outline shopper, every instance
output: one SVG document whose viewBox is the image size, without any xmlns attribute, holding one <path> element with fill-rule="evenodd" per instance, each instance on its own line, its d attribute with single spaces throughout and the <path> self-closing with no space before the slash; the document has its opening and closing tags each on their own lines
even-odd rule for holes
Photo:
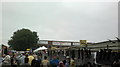
<svg viewBox="0 0 120 67">
<path fill-rule="evenodd" d="M 70 67 L 76 67 L 74 59 L 71 58 L 70 65 Z"/>
<path fill-rule="evenodd" d="M 34 58 L 32 53 L 30 53 L 30 55 L 28 57 L 29 61 L 28 62 L 31 66 L 31 63 Z"/>
<path fill-rule="evenodd" d="M 28 55 L 25 55 L 24 62 L 26 62 L 22 65 L 20 66 L 23 67 L 31 67 L 29 63 L 28 64 L 29 58 L 28 60 Z"/>
<path fill-rule="evenodd" d="M 46 56 L 45 56 L 43 61 L 42 62 L 42 67 L 49 67 L 49 61 L 48 61 Z"/>
<path fill-rule="evenodd" d="M 3 62 L 3 64 L 8 65 L 10 65 L 10 55 L 6 54 L 8 55 L 4 55 Z"/>
<path fill-rule="evenodd" d="M 56 57 L 55 55 L 52 60 L 50 62 L 50 66 L 53 67 L 57 67 L 59 65 L 59 61 Z"/>
<path fill-rule="evenodd" d="M 66 67 L 62 61 L 59 62 L 59 67 Z"/>
<path fill-rule="evenodd" d="M 17 65 L 16 56 L 14 54 L 11 58 L 11 66 L 13 67 L 17 67 Z"/>
<path fill-rule="evenodd" d="M 24 58 L 25 60 L 25 54 L 21 54 L 20 61 L 20 65 L 23 65 L 25 62 Z"/>
<path fill-rule="evenodd" d="M 33 57 L 35 58 L 31 61 L 31 66 L 34 67 L 36 67 L 37 59 L 38 58 L 34 55 Z"/>
</svg>

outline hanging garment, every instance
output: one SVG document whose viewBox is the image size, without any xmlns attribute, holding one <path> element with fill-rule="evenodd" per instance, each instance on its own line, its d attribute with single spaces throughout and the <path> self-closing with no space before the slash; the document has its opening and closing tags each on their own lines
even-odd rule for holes
<svg viewBox="0 0 120 67">
<path fill-rule="evenodd" d="M 64 56 L 66 56 L 66 50 L 64 50 Z"/>
<path fill-rule="evenodd" d="M 109 49 L 108 48 L 107 60 L 110 60 L 111 51 L 113 50 Z"/>
<path fill-rule="evenodd" d="M 100 63 L 100 59 L 99 61 L 100 57 L 100 52 L 97 52 L 96 55 L 96 62 L 99 63 Z"/>
<path fill-rule="evenodd" d="M 81 49 L 81 59 L 83 60 L 84 59 L 83 56 L 84 52 L 83 54 L 83 49 Z"/>
<path fill-rule="evenodd" d="M 102 59 L 105 60 L 106 60 L 107 56 L 107 51 L 106 53 L 107 49 L 104 49 L 103 54 L 103 55 Z M 104 61 L 103 60 L 103 62 L 104 62 Z"/>
<path fill-rule="evenodd" d="M 63 56 L 64 52 L 62 49 L 62 54 Z"/>
<path fill-rule="evenodd" d="M 102 59 L 103 55 L 103 51 L 104 50 L 100 49 L 99 60 Z"/>
<path fill-rule="evenodd" d="M 120 53 L 118 52 L 116 52 L 114 60 L 115 61 L 119 59 L 120 59 Z"/>
<path fill-rule="evenodd" d="M 58 55 L 60 55 L 60 50 L 58 50 Z"/>
<path fill-rule="evenodd" d="M 72 50 L 72 58 L 75 58 L 75 50 Z"/>
<path fill-rule="evenodd" d="M 73 53 L 71 49 L 70 51 L 70 57 L 71 55 L 71 58 Z"/>
<path fill-rule="evenodd" d="M 89 56 L 88 51 L 89 50 L 85 49 L 85 57 L 88 58 Z"/>
<path fill-rule="evenodd" d="M 50 55 L 50 51 L 48 51 L 48 57 Z"/>
<path fill-rule="evenodd" d="M 100 55 L 101 57 L 100 53 L 102 52 L 97 52 L 96 57 L 96 62 L 99 64 L 108 65 L 112 65 L 114 62 L 115 61 L 119 59 L 120 58 L 120 54 L 116 52 L 111 52 L 111 50 L 107 50 L 109 51 L 107 52 L 106 51 L 105 49 L 103 54 L 105 54 L 105 53 L 107 54 L 102 56 L 104 57 L 102 57 L 103 59 L 99 59 L 101 58 Z M 107 61 L 106 59 L 107 57 Z M 109 58 L 109 59 L 108 60 L 108 58 Z"/>
<path fill-rule="evenodd" d="M 103 60 L 104 53 L 103 55 L 103 50 L 101 48 L 99 52 L 97 52 L 96 57 L 96 62 L 100 64 L 102 64 L 104 59 Z"/>
<path fill-rule="evenodd" d="M 91 56 L 91 50 L 89 48 L 89 52 L 88 50 L 89 53 L 89 56 Z"/>
<path fill-rule="evenodd" d="M 66 56 L 69 56 L 69 50 L 66 51 Z"/>
<path fill-rule="evenodd" d="M 80 48 L 78 51 L 78 59 L 80 59 Z"/>
</svg>

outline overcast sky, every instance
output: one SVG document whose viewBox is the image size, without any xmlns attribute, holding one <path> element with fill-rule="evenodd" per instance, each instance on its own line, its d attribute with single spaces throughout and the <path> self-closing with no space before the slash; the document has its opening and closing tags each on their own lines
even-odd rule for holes
<svg viewBox="0 0 120 67">
<path fill-rule="evenodd" d="M 115 39 L 116 36 L 118 36 L 118 3 L 116 2 L 37 2 L 25 2 L 3 2 L 2 5 L 2 33 L 0 33 L 3 36 L 2 41 L 3 43 L 7 44 L 8 40 L 9 40 L 13 33 L 19 29 L 25 28 L 29 29 L 38 33 L 40 39 L 51 40 L 71 40 L 78 41 L 83 39 L 87 40 L 91 42 L 96 42 L 103 41 L 109 39 Z"/>
</svg>

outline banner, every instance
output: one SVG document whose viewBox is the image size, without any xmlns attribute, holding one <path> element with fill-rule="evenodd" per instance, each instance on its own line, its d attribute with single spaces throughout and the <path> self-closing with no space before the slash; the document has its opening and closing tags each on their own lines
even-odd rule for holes
<svg viewBox="0 0 120 67">
<path fill-rule="evenodd" d="M 25 49 L 28 51 L 30 51 L 30 49 Z"/>
<path fill-rule="evenodd" d="M 80 40 L 80 45 L 86 45 L 87 44 L 87 40 Z"/>
</svg>

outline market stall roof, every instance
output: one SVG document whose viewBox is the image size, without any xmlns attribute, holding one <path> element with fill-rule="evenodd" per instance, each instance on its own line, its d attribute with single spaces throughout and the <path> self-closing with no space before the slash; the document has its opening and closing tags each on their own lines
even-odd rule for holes
<svg viewBox="0 0 120 67">
<path fill-rule="evenodd" d="M 41 50 L 44 50 L 49 49 L 47 48 L 44 46 L 43 47 L 42 45 Z"/>
<path fill-rule="evenodd" d="M 0 44 L 1 45 L 3 45 L 7 47 L 11 47 L 7 44 Z"/>
<path fill-rule="evenodd" d="M 44 46 L 43 46 L 41 47 L 40 47 L 33 51 L 34 52 L 36 52 L 40 50 L 45 50 L 49 49 Z"/>
</svg>

